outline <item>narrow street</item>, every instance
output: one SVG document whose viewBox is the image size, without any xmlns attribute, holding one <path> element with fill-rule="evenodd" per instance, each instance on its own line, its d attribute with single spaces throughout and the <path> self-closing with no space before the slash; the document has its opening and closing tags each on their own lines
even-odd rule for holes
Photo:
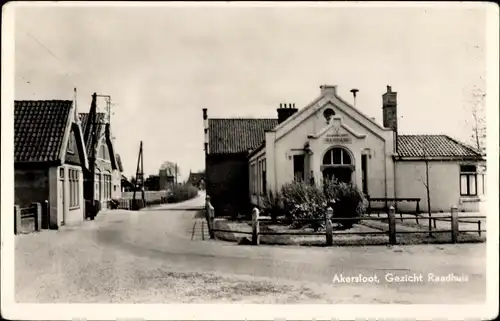
<svg viewBox="0 0 500 321">
<path fill-rule="evenodd" d="M 269 246 L 245 246 L 202 238 L 198 227 L 193 235 L 196 212 L 192 209 L 203 206 L 204 195 L 200 194 L 197 198 L 180 204 L 169 204 L 148 208 L 137 212 L 118 210 L 103 212 L 93 221 L 86 221 L 81 225 L 33 234 L 16 236 L 16 300 L 21 303 L 189 303 L 235 302 L 263 303 L 479 303 L 485 300 L 486 244 L 430 245 L 391 247 L 342 247 L 320 248 Z M 423 274 L 423 282 L 398 283 L 385 280 L 386 273 L 397 275 Z M 427 281 L 427 273 L 446 276 L 452 273 L 457 276 L 466 275 L 465 282 L 445 282 L 435 283 Z M 342 277 L 360 275 L 369 277 L 378 276 L 380 283 L 339 283 Z"/>
</svg>

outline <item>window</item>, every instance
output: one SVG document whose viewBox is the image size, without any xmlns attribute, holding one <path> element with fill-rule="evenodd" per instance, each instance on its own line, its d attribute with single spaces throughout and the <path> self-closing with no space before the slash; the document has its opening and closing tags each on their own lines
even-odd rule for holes
<svg viewBox="0 0 500 321">
<path fill-rule="evenodd" d="M 73 169 L 69 168 L 71 169 L 68 169 L 68 176 L 70 195 L 70 205 L 69 203 L 70 208 L 78 208 L 80 205 L 79 172 L 78 170 Z"/>
<path fill-rule="evenodd" d="M 267 193 L 267 189 L 266 172 L 266 162 L 265 158 L 262 162 L 262 195 L 266 195 Z"/>
<path fill-rule="evenodd" d="M 333 148 L 327 152 L 324 156 L 323 161 L 323 165 L 350 165 L 352 162 L 351 158 L 349 154 L 345 149 L 341 148 Z"/>
<path fill-rule="evenodd" d="M 362 185 L 363 193 L 366 195 L 368 195 L 368 181 L 367 168 L 367 155 L 362 155 L 361 160 L 362 178 Z"/>
<path fill-rule="evenodd" d="M 477 173 L 475 165 L 460 165 L 460 192 L 461 196 L 477 196 Z"/>
<path fill-rule="evenodd" d="M 255 194 L 256 188 L 256 165 L 255 163 L 251 165 L 251 173 L 250 177 L 251 181 L 251 193 L 254 194 Z"/>
<path fill-rule="evenodd" d="M 67 151 L 70 154 L 74 154 L 75 138 L 75 137 L 72 131 L 71 134 L 69 138 L 68 146 Z"/>
<path fill-rule="evenodd" d="M 305 156 L 303 155 L 294 155 L 293 158 L 294 181 L 303 181 L 304 179 L 304 164 Z"/>
</svg>

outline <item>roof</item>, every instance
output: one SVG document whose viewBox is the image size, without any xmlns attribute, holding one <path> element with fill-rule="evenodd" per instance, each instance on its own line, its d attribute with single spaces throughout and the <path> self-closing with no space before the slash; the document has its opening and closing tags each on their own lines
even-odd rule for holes
<svg viewBox="0 0 500 321">
<path fill-rule="evenodd" d="M 199 183 L 200 181 L 204 179 L 205 174 L 203 173 L 190 173 L 188 180 L 188 182 L 195 184 Z"/>
<path fill-rule="evenodd" d="M 60 153 L 63 146 L 64 138 L 73 102 L 70 100 L 36 100 L 32 101 L 14 101 L 14 158 L 15 162 L 48 162 L 60 160 Z"/>
<path fill-rule="evenodd" d="M 92 155 L 91 146 L 92 145 L 91 138 L 91 124 L 88 124 L 89 118 L 89 113 L 79 113 L 80 118 L 81 122 L 81 127 L 84 133 L 84 142 L 86 147 L 87 155 Z M 105 114 L 103 113 L 97 113 L 96 126 L 97 131 L 99 134 L 102 130 L 105 122 Z"/>
<path fill-rule="evenodd" d="M 209 133 L 209 154 L 229 154 L 247 152 L 256 148 L 265 140 L 265 131 L 271 130 L 278 125 L 278 119 L 266 119 L 234 118 L 232 119 L 208 119 Z"/>
<path fill-rule="evenodd" d="M 428 157 L 481 157 L 482 155 L 477 150 L 446 135 L 398 135 L 398 156 L 405 157 L 423 157 L 423 147 L 426 146 L 426 153 Z"/>
</svg>

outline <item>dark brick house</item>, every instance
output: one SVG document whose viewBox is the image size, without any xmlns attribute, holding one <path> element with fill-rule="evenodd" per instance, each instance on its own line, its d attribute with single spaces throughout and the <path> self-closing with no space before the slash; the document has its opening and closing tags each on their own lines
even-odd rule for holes
<svg viewBox="0 0 500 321">
<path fill-rule="evenodd" d="M 75 112 L 73 101 L 67 100 L 40 100 L 36 101 L 14 101 L 14 136 L 15 204 L 24 207 L 33 202 L 49 201 L 49 226 L 54 229 L 62 225 L 69 225 L 80 222 L 84 219 L 83 182 L 83 172 L 89 167 L 81 128 Z"/>
<path fill-rule="evenodd" d="M 227 119 L 208 119 L 206 109 L 204 109 L 205 131 L 206 169 L 206 192 L 211 198 L 211 202 L 214 207 L 216 216 L 235 216 L 239 213 L 247 213 L 250 205 L 249 190 L 249 165 L 248 160 L 249 152 L 261 145 L 265 138 L 265 132 L 277 126 L 279 119 L 247 119 L 241 118 Z"/>
<path fill-rule="evenodd" d="M 192 185 L 198 188 L 199 189 L 204 189 L 205 183 L 205 173 L 201 172 L 202 173 L 194 173 L 190 172 L 187 183 Z"/>
</svg>

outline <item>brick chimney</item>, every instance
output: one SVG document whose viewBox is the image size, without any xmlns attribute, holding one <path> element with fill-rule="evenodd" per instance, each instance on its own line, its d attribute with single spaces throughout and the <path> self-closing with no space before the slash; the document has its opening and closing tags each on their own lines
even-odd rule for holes
<svg viewBox="0 0 500 321">
<path fill-rule="evenodd" d="M 386 128 L 390 128 L 397 133 L 398 132 L 397 115 L 397 92 L 393 92 L 391 86 L 387 86 L 387 92 L 382 95 L 383 101 L 383 126 Z"/>
<path fill-rule="evenodd" d="M 296 108 L 295 107 L 295 103 L 291 104 L 292 103 L 287 104 L 283 102 L 277 110 L 278 116 L 278 123 L 280 124 L 290 117 L 291 116 L 299 110 Z"/>
</svg>

